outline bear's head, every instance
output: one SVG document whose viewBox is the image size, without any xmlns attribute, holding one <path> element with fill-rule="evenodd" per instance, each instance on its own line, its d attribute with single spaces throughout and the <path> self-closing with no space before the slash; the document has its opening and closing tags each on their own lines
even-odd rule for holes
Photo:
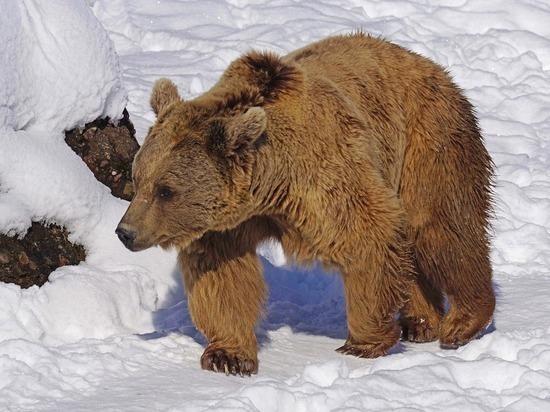
<svg viewBox="0 0 550 412">
<path fill-rule="evenodd" d="M 151 98 L 151 106 L 157 117 L 157 121 L 151 128 L 133 163 L 133 179 L 135 195 L 115 232 L 128 249 L 135 251 L 158 245 L 165 248 L 172 246 L 182 248 L 208 231 L 223 230 L 234 227 L 249 217 L 253 206 L 249 191 L 254 167 L 255 152 L 264 140 L 267 121 L 264 109 L 255 104 L 225 104 L 215 97 L 197 99 L 187 102 L 182 100 L 174 83 L 166 79 L 160 79 L 155 83 Z"/>
</svg>

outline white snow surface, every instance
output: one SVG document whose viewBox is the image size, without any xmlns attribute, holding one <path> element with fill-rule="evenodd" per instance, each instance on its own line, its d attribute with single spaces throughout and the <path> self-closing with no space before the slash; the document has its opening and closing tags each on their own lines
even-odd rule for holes
<svg viewBox="0 0 550 412">
<path fill-rule="evenodd" d="M 84 263 L 55 270 L 45 285 L 24 290 L 12 284 L 0 284 L 0 410 L 103 411 L 439 411 L 550 411 L 550 23 L 550 3 L 545 0 L 402 0 L 189 0 L 3 0 L 0 26 L 0 233 L 23 235 L 33 220 L 61 223 L 70 229 L 73 239 L 85 245 L 89 255 Z M 482 337 L 455 351 L 442 351 L 437 344 L 399 344 L 388 356 L 373 360 L 358 359 L 333 352 L 346 339 L 345 306 L 340 278 L 317 269 L 307 271 L 264 263 L 270 294 L 266 317 L 258 327 L 260 374 L 245 379 L 202 371 L 198 361 L 205 343 L 190 320 L 173 253 L 154 249 L 138 253 L 126 252 L 113 232 L 128 203 L 115 199 L 63 142 L 63 131 L 103 115 L 117 119 L 126 103 L 141 142 L 155 118 L 147 102 L 154 79 L 163 76 L 175 80 L 184 99 L 206 91 L 234 58 L 254 47 L 285 53 L 327 36 L 361 29 L 390 39 L 446 66 L 477 108 L 486 143 L 497 166 L 493 253 L 497 307 L 493 324 Z M 277 265 L 285 263 L 277 245 L 265 245 L 261 252 Z"/>
</svg>

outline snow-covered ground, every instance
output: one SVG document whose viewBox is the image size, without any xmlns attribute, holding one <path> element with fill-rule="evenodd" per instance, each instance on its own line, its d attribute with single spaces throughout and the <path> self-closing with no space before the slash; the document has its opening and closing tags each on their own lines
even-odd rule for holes
<svg viewBox="0 0 550 412">
<path fill-rule="evenodd" d="M 49 284 L 25 290 L 0 282 L 0 410 L 200 411 L 204 410 L 285 411 L 373 410 L 550 411 L 550 3 L 546 0 L 248 0 L 47 0 L 3 0 L 0 26 L 0 233 L 23 234 L 32 219 L 63 223 L 88 250 L 88 260 L 76 267 L 64 267 L 51 274 Z M 133 254 L 125 250 L 113 232 L 128 203 L 113 198 L 63 142 L 62 130 L 103 115 L 117 116 L 126 102 L 140 141 L 155 118 L 148 104 L 151 85 L 160 76 L 175 80 L 184 99 L 208 90 L 231 60 L 253 47 L 285 53 L 328 35 L 349 32 L 358 28 L 385 37 L 446 65 L 476 106 L 489 150 L 498 168 L 493 249 L 494 281 L 498 296 L 494 324 L 486 335 L 455 351 L 441 351 L 437 344 L 401 344 L 388 356 L 374 360 L 358 359 L 333 352 L 346 337 L 344 299 L 338 276 L 271 266 L 266 260 L 266 275 L 271 291 L 267 316 L 257 331 L 261 342 L 259 375 L 244 379 L 201 371 L 198 361 L 205 343 L 190 321 L 173 254 L 156 249 Z M 276 263 L 282 263 L 276 247 L 266 246 L 265 253 Z"/>
</svg>

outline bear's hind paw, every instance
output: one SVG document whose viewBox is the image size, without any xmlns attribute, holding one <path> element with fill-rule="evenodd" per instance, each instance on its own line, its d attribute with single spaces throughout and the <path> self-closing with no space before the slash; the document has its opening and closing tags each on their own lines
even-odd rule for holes
<svg viewBox="0 0 550 412">
<path fill-rule="evenodd" d="M 442 326 L 440 340 L 440 345 L 442 349 L 455 349 L 466 344 L 472 340 L 480 336 L 489 326 L 492 320 L 492 316 L 487 316 L 481 319 L 481 320 L 469 314 L 467 315 L 453 313 L 455 314 L 449 314 L 444 320 Z"/>
</svg>

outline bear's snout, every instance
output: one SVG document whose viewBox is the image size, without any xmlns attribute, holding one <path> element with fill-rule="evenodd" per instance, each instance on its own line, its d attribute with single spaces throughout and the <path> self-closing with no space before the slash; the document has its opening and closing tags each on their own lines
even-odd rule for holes
<svg viewBox="0 0 550 412">
<path fill-rule="evenodd" d="M 136 237 L 136 232 L 133 230 L 127 227 L 125 227 L 125 225 L 121 223 L 119 225 L 115 231 L 119 239 L 129 250 L 133 250 L 133 247 L 134 241 Z"/>
</svg>

